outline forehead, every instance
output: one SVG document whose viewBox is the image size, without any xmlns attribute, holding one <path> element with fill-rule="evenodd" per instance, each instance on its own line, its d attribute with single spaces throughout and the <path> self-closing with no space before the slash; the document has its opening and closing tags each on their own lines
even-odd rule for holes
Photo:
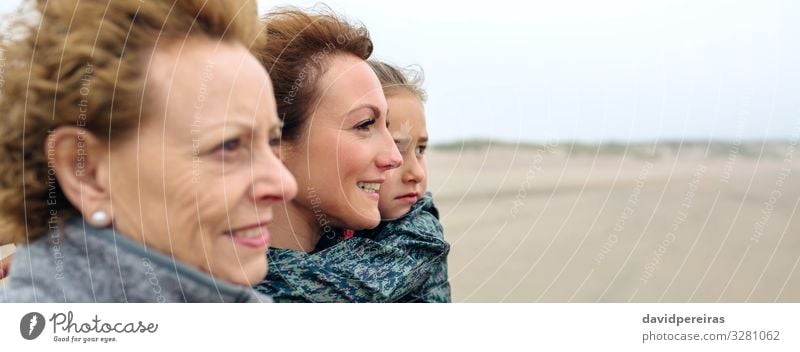
<svg viewBox="0 0 800 352">
<path fill-rule="evenodd" d="M 272 87 L 266 72 L 258 62 L 243 46 L 201 38 L 191 38 L 183 42 L 167 43 L 154 49 L 148 71 L 146 85 L 150 99 L 155 96 L 154 104 L 162 103 L 168 114 L 193 112 L 211 116 L 230 110 L 246 111 L 251 114 L 264 109 L 275 110 L 275 99 L 266 99 L 272 96 Z"/>
<path fill-rule="evenodd" d="M 335 54 L 328 63 L 326 72 L 322 75 L 318 83 L 320 98 L 320 105 L 342 111 L 349 111 L 357 105 L 368 103 L 377 107 L 383 115 L 387 109 L 387 104 L 379 80 L 367 63 L 359 58 L 350 54 Z"/>
<path fill-rule="evenodd" d="M 423 103 L 413 94 L 404 92 L 389 96 L 387 100 L 389 109 L 388 116 L 391 123 L 390 128 L 391 131 L 400 131 L 404 129 L 413 131 L 420 135 L 426 133 L 426 121 Z"/>
</svg>

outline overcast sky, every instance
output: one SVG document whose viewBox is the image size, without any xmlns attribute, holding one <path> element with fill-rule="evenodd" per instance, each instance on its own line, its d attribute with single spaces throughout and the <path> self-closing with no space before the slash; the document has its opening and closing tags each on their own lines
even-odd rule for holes
<svg viewBox="0 0 800 352">
<path fill-rule="evenodd" d="M 400 65 L 419 64 L 425 69 L 429 100 L 427 110 L 429 131 L 434 141 L 450 141 L 465 138 L 498 138 L 510 141 L 583 140 L 637 141 L 655 139 L 787 139 L 800 128 L 800 2 L 791 0 L 715 1 L 650 0 L 452 1 L 413 0 L 391 1 L 331 0 L 324 2 L 349 18 L 363 22 L 371 32 L 376 46 L 375 57 Z M 313 6 L 317 1 L 280 1 L 258 1 L 260 13 L 280 5 Z M 0 11 L 10 13 L 21 1 L 0 2 Z"/>
</svg>

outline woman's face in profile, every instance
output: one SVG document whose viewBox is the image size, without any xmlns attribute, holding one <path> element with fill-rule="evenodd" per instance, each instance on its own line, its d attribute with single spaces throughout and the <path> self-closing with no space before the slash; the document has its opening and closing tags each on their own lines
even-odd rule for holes
<svg viewBox="0 0 800 352">
<path fill-rule="evenodd" d="M 402 159 L 386 126 L 387 104 L 377 77 L 366 62 L 352 55 L 339 54 L 331 57 L 326 70 L 317 83 L 320 97 L 307 122 L 302 136 L 291 143 L 283 157 L 284 162 L 298 179 L 299 188 L 305 192 L 294 202 L 302 204 L 314 214 L 324 214 L 326 218 L 320 219 L 337 226 L 355 229 L 365 229 L 375 227 L 381 221 L 378 210 L 379 190 L 386 178 L 387 171 L 402 164 Z"/>
<path fill-rule="evenodd" d="M 272 206 L 277 202 L 295 197 L 297 187 L 294 179 L 275 154 L 280 138 L 280 127 L 270 81 L 262 66 L 244 47 L 209 40 L 192 38 L 185 42 L 175 42 L 155 50 L 148 70 L 142 122 L 135 134 L 123 143 L 111 143 L 110 165 L 112 213 L 115 228 L 152 248 L 173 255 L 176 259 L 230 282 L 250 286 L 264 278 L 267 266 L 265 253 L 270 237 L 268 226 L 273 217 Z"/>
</svg>

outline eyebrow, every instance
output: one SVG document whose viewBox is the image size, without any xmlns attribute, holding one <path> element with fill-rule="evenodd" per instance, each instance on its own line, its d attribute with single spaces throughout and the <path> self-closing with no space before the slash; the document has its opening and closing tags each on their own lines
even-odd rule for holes
<svg viewBox="0 0 800 352">
<path fill-rule="evenodd" d="M 282 133 L 282 129 L 283 125 L 281 123 L 270 128 L 268 132 L 270 136 L 271 135 L 281 135 Z"/>
<path fill-rule="evenodd" d="M 429 137 L 427 136 L 423 136 L 418 139 L 419 144 L 420 143 L 427 143 L 429 141 Z"/>
<path fill-rule="evenodd" d="M 219 127 L 233 125 L 246 128 L 249 129 L 253 129 L 256 127 L 253 123 L 240 120 L 227 120 L 226 118 L 226 120 L 214 123 L 209 124 L 209 127 Z"/>
<path fill-rule="evenodd" d="M 356 111 L 366 108 L 372 111 L 374 114 L 376 118 L 381 116 L 380 109 L 377 107 L 371 104 L 366 103 L 364 104 L 358 105 L 358 106 L 352 109 L 347 112 L 347 115 L 349 115 Z"/>
<path fill-rule="evenodd" d="M 278 129 L 282 130 L 284 128 L 285 122 L 282 120 L 278 118 L 273 118 L 275 119 L 270 119 L 274 121 L 269 121 L 270 128 L 270 130 L 274 129 Z"/>
<path fill-rule="evenodd" d="M 210 127 L 218 127 L 234 125 L 237 126 L 252 130 L 256 128 L 257 122 L 239 118 L 231 118 L 229 117 L 224 120 L 217 122 L 213 122 L 208 125 Z M 278 129 L 282 130 L 284 125 L 284 121 L 276 117 L 277 118 L 271 119 L 265 123 L 269 126 L 269 130 Z M 258 120 L 257 116 L 254 120 Z"/>
</svg>

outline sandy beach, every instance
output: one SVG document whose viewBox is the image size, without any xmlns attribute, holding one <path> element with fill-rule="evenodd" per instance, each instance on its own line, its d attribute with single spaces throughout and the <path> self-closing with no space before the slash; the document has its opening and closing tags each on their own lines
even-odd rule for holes
<svg viewBox="0 0 800 352">
<path fill-rule="evenodd" d="M 539 146 L 489 145 L 462 149 L 457 145 L 429 152 L 430 186 L 440 211 L 447 238 L 452 245 L 449 270 L 454 302 L 800 302 L 800 221 L 796 212 L 800 198 L 799 154 L 790 143 L 678 144 L 592 147 L 551 144 Z"/>
</svg>

